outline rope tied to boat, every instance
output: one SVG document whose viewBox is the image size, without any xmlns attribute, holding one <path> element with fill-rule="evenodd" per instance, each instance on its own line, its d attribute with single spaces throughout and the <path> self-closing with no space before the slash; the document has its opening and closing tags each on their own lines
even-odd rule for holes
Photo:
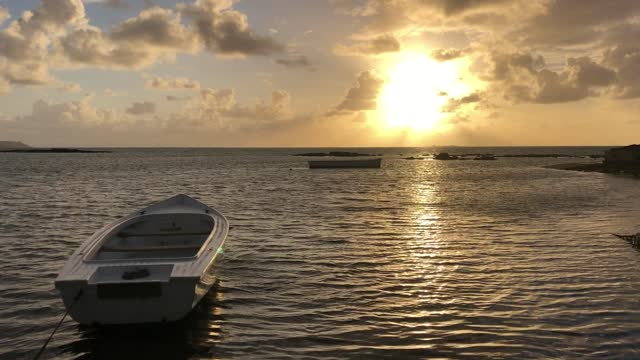
<svg viewBox="0 0 640 360">
<path fill-rule="evenodd" d="M 72 303 L 68 308 L 48 338 L 40 349 L 38 353 L 34 356 L 34 360 L 38 360 L 43 353 L 46 348 L 48 344 L 64 321 L 67 315 L 83 294 L 83 290 L 81 288 L 73 299 Z"/>
</svg>

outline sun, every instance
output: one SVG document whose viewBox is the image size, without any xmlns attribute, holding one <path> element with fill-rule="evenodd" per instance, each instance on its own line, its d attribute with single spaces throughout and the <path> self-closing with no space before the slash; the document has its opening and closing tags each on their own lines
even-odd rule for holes
<svg viewBox="0 0 640 360">
<path fill-rule="evenodd" d="M 460 61 L 437 62 L 424 53 L 414 52 L 406 52 L 401 54 L 387 66 L 387 79 L 378 99 L 379 109 L 379 116 L 383 121 L 387 128 L 407 128 L 418 131 L 426 131 L 434 128 L 447 114 L 443 112 L 443 108 L 451 98 L 463 96 L 471 92 L 470 87 L 463 82 L 461 74 L 462 69 Z"/>
</svg>

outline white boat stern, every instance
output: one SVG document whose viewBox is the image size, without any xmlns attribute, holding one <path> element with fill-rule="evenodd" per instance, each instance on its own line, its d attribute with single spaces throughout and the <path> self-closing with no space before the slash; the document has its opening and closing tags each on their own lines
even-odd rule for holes
<svg viewBox="0 0 640 360">
<path fill-rule="evenodd" d="M 65 305 L 73 319 L 83 324 L 121 324 L 170 322 L 179 320 L 188 314 L 191 310 L 198 278 L 178 277 L 171 278 L 174 264 L 144 264 L 142 265 L 111 265 L 99 266 L 87 281 L 77 280 L 62 280 L 56 281 L 56 287 L 61 292 Z"/>
</svg>

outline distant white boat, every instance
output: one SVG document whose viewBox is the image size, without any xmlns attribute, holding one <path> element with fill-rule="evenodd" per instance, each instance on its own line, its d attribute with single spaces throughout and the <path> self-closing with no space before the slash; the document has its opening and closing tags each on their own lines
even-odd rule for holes
<svg viewBox="0 0 640 360">
<path fill-rule="evenodd" d="M 223 246 L 229 229 L 228 222 L 221 213 L 186 195 L 177 195 L 164 201 L 156 203 L 113 222 L 95 233 L 74 252 L 56 279 L 55 283 L 72 318 L 81 324 L 132 324 L 176 321 L 186 316 L 208 291 L 214 282 L 213 270 L 215 262 L 223 256 Z"/>
<path fill-rule="evenodd" d="M 362 159 L 340 160 L 312 160 L 308 161 L 309 167 L 310 169 L 327 168 L 380 168 L 382 159 L 380 157 L 375 159 Z"/>
</svg>

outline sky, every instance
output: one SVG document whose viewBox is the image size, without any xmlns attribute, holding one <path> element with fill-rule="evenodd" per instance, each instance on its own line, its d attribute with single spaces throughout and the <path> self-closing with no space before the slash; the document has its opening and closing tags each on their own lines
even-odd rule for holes
<svg viewBox="0 0 640 360">
<path fill-rule="evenodd" d="M 636 0 L 191 0 L 176 2 L 159 0 L 0 0 L 0 140 L 18 140 L 34 146 L 133 147 L 344 147 L 457 145 L 462 146 L 574 145 L 620 145 L 638 142 L 640 127 L 640 2 Z"/>
</svg>

